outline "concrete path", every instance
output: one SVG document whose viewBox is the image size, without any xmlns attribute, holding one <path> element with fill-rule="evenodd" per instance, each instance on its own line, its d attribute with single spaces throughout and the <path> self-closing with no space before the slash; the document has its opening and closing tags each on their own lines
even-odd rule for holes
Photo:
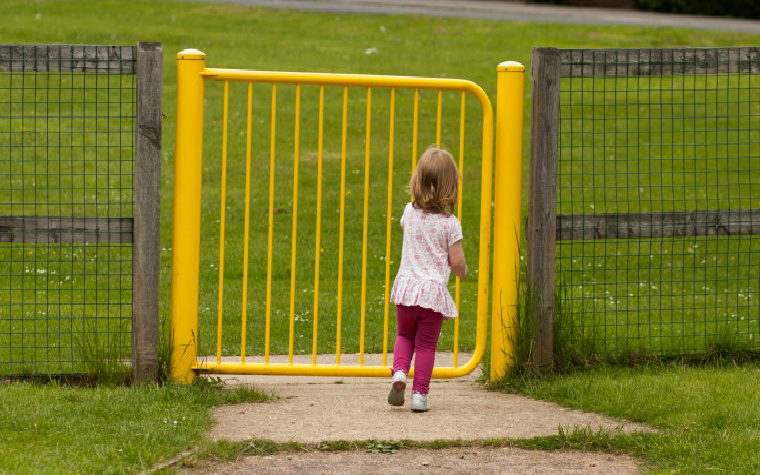
<svg viewBox="0 0 760 475">
<path fill-rule="evenodd" d="M 632 10 L 575 7 L 539 4 L 524 4 L 519 2 L 471 0 L 197 0 L 206 2 L 231 3 L 251 6 L 325 12 L 359 13 L 372 14 L 400 14 L 468 18 L 527 21 L 536 21 L 554 23 L 623 25 L 637 25 L 665 27 L 694 28 L 760 34 L 760 21 L 717 17 L 665 14 Z"/>
<path fill-rule="evenodd" d="M 497 438 L 511 438 L 522 439 L 557 434 L 559 427 L 572 431 L 575 427 L 629 431 L 650 429 L 643 426 L 598 415 L 563 408 L 558 405 L 521 396 L 486 390 L 477 382 L 478 371 L 466 377 L 453 380 L 435 380 L 431 383 L 430 394 L 431 411 L 424 414 L 410 413 L 411 381 L 407 388 L 405 407 L 391 407 L 386 401 L 390 378 L 287 377 L 283 376 L 237 376 L 224 378 L 228 384 L 253 384 L 256 388 L 276 394 L 280 399 L 274 402 L 243 404 L 217 408 L 212 413 L 216 423 L 209 434 L 211 439 L 243 440 L 260 438 L 281 442 L 315 443 L 324 441 L 407 440 L 423 441 L 444 440 L 475 440 Z M 437 363 L 442 366 L 451 366 L 451 353 L 438 354 Z M 366 365 L 380 365 L 382 355 L 365 355 Z M 342 364 L 349 365 L 359 358 L 355 355 L 342 355 Z M 468 361 L 471 355 L 460 355 L 460 361 Z M 303 362 L 311 362 L 308 355 Z"/>
<path fill-rule="evenodd" d="M 433 380 L 430 391 L 431 411 L 423 414 L 412 413 L 409 408 L 411 384 L 407 386 L 405 407 L 391 407 L 386 402 L 390 378 L 287 377 L 283 376 L 226 376 L 222 378 L 227 384 L 253 384 L 256 388 L 273 393 L 278 399 L 264 403 L 248 403 L 216 408 L 212 412 L 215 423 L 208 436 L 213 440 L 250 441 L 265 439 L 278 442 L 299 442 L 312 445 L 300 450 L 282 452 L 268 456 L 246 456 L 232 462 L 204 462 L 182 468 L 181 473 L 191 475 L 214 474 L 362 474 L 425 474 L 429 475 L 476 474 L 635 475 L 639 473 L 639 460 L 631 457 L 601 453 L 562 450 L 547 452 L 528 451 L 509 447 L 468 447 L 437 449 L 403 449 L 394 454 L 368 453 L 364 450 L 320 451 L 316 443 L 330 441 L 476 441 L 488 439 L 524 439 L 558 434 L 560 427 L 569 432 L 575 428 L 606 429 L 612 431 L 651 431 L 649 427 L 570 409 L 517 395 L 485 390 L 478 382 L 479 372 L 455 380 Z M 452 355 L 444 353 L 437 356 L 438 365 L 451 367 Z M 380 365 L 382 355 L 365 355 L 366 365 Z M 358 355 L 341 355 L 343 365 L 357 364 Z M 296 363 L 310 363 L 310 356 L 296 358 Z M 468 361 L 471 355 L 460 355 L 460 362 Z M 272 357 L 273 362 L 284 362 L 282 357 Z M 334 359 L 333 355 L 324 355 L 326 360 Z"/>
</svg>

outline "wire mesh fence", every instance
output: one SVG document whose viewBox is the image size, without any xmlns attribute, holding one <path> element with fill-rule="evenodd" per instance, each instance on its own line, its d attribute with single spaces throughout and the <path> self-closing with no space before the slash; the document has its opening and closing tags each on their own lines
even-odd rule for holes
<svg viewBox="0 0 760 475">
<path fill-rule="evenodd" d="M 0 45 L 0 374 L 7 375 L 85 372 L 94 359 L 129 359 L 131 351 L 132 285 L 132 232 L 135 129 L 135 46 Z"/>
<path fill-rule="evenodd" d="M 753 48 L 710 49 L 560 50 L 559 147 L 557 202 L 556 288 L 562 302 L 557 311 L 566 326 L 565 336 L 595 352 L 611 354 L 690 354 L 737 348 L 757 349 L 760 336 L 760 77 L 760 50 Z"/>
</svg>

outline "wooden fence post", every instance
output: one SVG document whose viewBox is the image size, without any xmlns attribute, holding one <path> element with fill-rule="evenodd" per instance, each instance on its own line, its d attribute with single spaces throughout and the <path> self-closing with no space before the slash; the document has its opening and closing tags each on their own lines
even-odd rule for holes
<svg viewBox="0 0 760 475">
<path fill-rule="evenodd" d="M 554 48 L 533 48 L 531 66 L 533 84 L 528 219 L 526 230 L 527 248 L 527 273 L 530 301 L 535 322 L 535 335 L 533 345 L 533 363 L 539 371 L 551 367 L 553 360 L 553 337 L 555 270 L 557 180 L 559 123 L 560 61 L 559 49 Z"/>
<path fill-rule="evenodd" d="M 136 58 L 137 85 L 136 112 L 136 134 L 134 180 L 134 237 L 133 260 L 133 304 L 132 353 L 133 375 L 135 381 L 156 381 L 158 377 L 159 309 L 160 189 L 162 126 L 162 71 L 163 51 L 161 43 L 138 42 Z"/>
</svg>

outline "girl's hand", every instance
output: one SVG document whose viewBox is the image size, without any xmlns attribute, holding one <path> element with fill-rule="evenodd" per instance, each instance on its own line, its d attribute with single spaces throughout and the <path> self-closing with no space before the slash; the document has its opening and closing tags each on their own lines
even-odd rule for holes
<svg viewBox="0 0 760 475">
<path fill-rule="evenodd" d="M 448 260 L 453 273 L 463 281 L 465 281 L 468 273 L 468 269 L 465 258 L 462 246 L 462 241 L 460 240 L 453 244 L 448 249 Z"/>
</svg>

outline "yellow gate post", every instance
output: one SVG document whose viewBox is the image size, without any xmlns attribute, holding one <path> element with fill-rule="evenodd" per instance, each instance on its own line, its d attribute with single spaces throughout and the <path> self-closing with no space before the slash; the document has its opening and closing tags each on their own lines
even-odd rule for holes
<svg viewBox="0 0 760 475">
<path fill-rule="evenodd" d="M 509 60 L 497 66 L 497 111 L 495 149 L 494 231 L 491 360 L 490 379 L 494 380 L 502 377 L 513 361 L 515 339 L 514 324 L 518 301 L 520 226 L 521 213 L 524 81 L 525 69 L 522 64 Z"/>
<path fill-rule="evenodd" d="M 198 306 L 201 199 L 204 80 L 201 74 L 205 69 L 205 54 L 195 49 L 186 49 L 177 54 L 177 93 L 174 202 L 173 217 L 172 291 L 170 327 L 171 350 L 170 357 L 170 372 L 174 381 L 191 382 L 194 376 L 192 368 L 196 361 Z"/>
</svg>

